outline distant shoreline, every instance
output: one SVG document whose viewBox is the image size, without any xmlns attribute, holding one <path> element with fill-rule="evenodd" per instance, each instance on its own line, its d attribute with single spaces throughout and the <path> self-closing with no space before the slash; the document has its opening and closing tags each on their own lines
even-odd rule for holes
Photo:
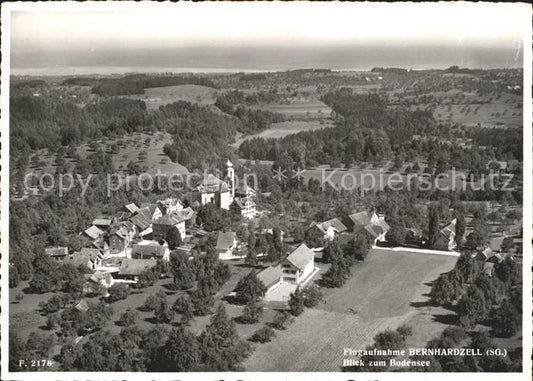
<svg viewBox="0 0 533 381">
<path fill-rule="evenodd" d="M 21 68 L 11 68 L 10 75 L 13 76 L 73 76 L 80 75 L 84 76 L 97 75 L 121 75 L 133 73 L 156 74 L 166 73 L 181 74 L 191 73 L 194 74 L 225 74 L 248 73 L 267 73 L 293 71 L 299 69 L 287 68 L 255 69 L 231 68 L 197 68 L 177 67 L 137 66 L 66 66 L 64 67 Z M 413 65 L 404 69 L 421 70 L 443 70 L 453 65 L 445 65 L 441 67 L 430 67 L 426 65 Z M 359 68 L 330 69 L 333 72 L 369 72 L 374 66 L 369 67 Z M 477 67 L 468 69 L 496 70 L 523 69 L 522 67 Z M 316 68 L 300 68 L 303 69 L 326 69 L 318 67 Z"/>
</svg>

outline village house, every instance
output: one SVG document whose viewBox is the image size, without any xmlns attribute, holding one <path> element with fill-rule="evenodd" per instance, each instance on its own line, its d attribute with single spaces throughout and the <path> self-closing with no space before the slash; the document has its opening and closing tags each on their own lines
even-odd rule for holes
<svg viewBox="0 0 533 381">
<path fill-rule="evenodd" d="M 349 231 L 347 227 L 337 218 L 336 218 L 320 223 L 312 223 L 308 230 L 313 232 L 313 233 L 323 237 L 325 239 L 330 241 L 334 239 L 338 235 Z"/>
<path fill-rule="evenodd" d="M 170 251 L 168 245 L 161 245 L 156 242 L 148 242 L 144 241 L 133 245 L 132 247 L 131 256 L 132 259 L 161 259 L 169 262 Z"/>
<path fill-rule="evenodd" d="M 153 221 L 159 219 L 163 214 L 162 210 L 158 204 L 152 204 L 142 204 L 140 209 L 137 212 L 137 214 L 142 214 L 146 217 L 151 221 Z"/>
<path fill-rule="evenodd" d="M 305 244 L 302 244 L 293 251 L 281 262 L 280 266 L 282 270 L 283 281 L 291 282 L 296 284 L 300 284 L 305 281 L 314 272 L 314 252 L 309 249 Z"/>
<path fill-rule="evenodd" d="M 87 281 L 84 285 L 83 290 L 83 295 L 90 295 L 101 294 L 105 297 L 109 296 L 108 295 L 108 289 L 113 285 L 113 279 L 111 273 L 97 270 L 88 277 Z"/>
<path fill-rule="evenodd" d="M 100 238 L 104 235 L 104 231 L 103 231 L 94 225 L 90 227 L 83 232 L 88 238 L 94 241 L 94 240 L 98 240 Z"/>
<path fill-rule="evenodd" d="M 45 248 L 45 254 L 49 255 L 50 257 L 56 261 L 62 261 L 67 257 L 68 253 L 68 248 L 66 247 L 51 247 L 49 248 Z"/>
<path fill-rule="evenodd" d="M 140 274 L 146 270 L 156 266 L 157 262 L 155 259 L 123 259 L 119 269 L 118 273 L 114 274 L 114 278 L 132 282 L 136 283 Z"/>
<path fill-rule="evenodd" d="M 340 218 L 341 222 L 346 226 L 347 230 L 356 234 L 361 231 L 367 232 L 372 238 L 375 246 L 379 242 L 385 242 L 386 233 L 390 230 L 390 227 L 385 220 L 384 215 L 379 215 L 374 212 L 369 212 L 365 211 L 363 212 L 353 213 Z"/>
<path fill-rule="evenodd" d="M 264 235 L 269 235 L 273 237 L 274 233 L 272 232 L 275 231 L 271 228 L 264 228 L 260 230 L 259 231 L 257 234 Z M 284 241 L 285 233 L 284 231 L 280 229 L 280 239 L 282 243 Z"/>
<path fill-rule="evenodd" d="M 215 249 L 220 259 L 224 260 L 227 259 L 233 259 L 233 252 L 237 246 L 237 242 L 236 233 L 231 231 L 225 232 L 219 231 L 218 233 L 216 245 Z"/>
<path fill-rule="evenodd" d="M 126 221 L 115 226 L 111 227 L 109 237 L 109 245 L 111 253 L 117 253 L 123 251 L 128 245 L 131 241 L 135 235 L 135 226 L 131 221 Z"/>
<path fill-rule="evenodd" d="M 491 262 L 486 262 L 483 264 L 482 273 L 485 275 L 489 277 L 492 277 L 494 273 L 494 268 L 495 264 Z"/>
<path fill-rule="evenodd" d="M 94 270 L 96 265 L 95 263 L 89 254 L 81 254 L 80 252 L 76 252 L 69 256 L 65 257 L 63 263 L 67 264 L 71 264 L 73 266 L 77 268 L 81 266 L 88 269 L 93 270 Z"/>
<path fill-rule="evenodd" d="M 110 228 L 111 224 L 112 224 L 112 220 L 108 218 L 97 218 L 93 220 L 92 225 L 95 226 L 101 230 L 105 231 Z"/>
<path fill-rule="evenodd" d="M 195 213 L 191 208 L 188 208 L 183 210 L 169 214 L 167 214 L 154 221 L 152 225 L 152 239 L 156 241 L 161 240 L 166 240 L 168 231 L 173 227 L 177 228 L 181 235 L 182 241 L 186 236 L 186 222 L 193 217 Z"/>
<path fill-rule="evenodd" d="M 457 247 L 455 240 L 456 228 L 456 224 L 457 220 L 453 219 L 450 223 L 443 227 L 439 232 L 438 238 L 433 247 L 438 250 L 443 250 L 452 251 Z"/>
<path fill-rule="evenodd" d="M 162 211 L 163 214 L 170 214 L 176 212 L 178 212 L 184 209 L 184 205 L 182 203 L 179 199 L 175 199 L 169 198 L 167 199 L 158 201 L 157 203 Z"/>
<path fill-rule="evenodd" d="M 148 229 L 151 228 L 152 222 L 152 220 L 142 213 L 138 213 L 129 218 L 129 221 L 133 223 L 140 235 Z"/>
<path fill-rule="evenodd" d="M 123 211 L 128 212 L 132 214 L 137 212 L 139 209 L 135 203 L 131 203 L 126 205 L 122 208 Z"/>
<path fill-rule="evenodd" d="M 255 217 L 256 213 L 256 205 L 254 201 L 250 198 L 235 198 L 233 202 L 230 206 L 230 211 L 236 215 L 240 215 L 244 218 L 251 219 Z"/>
</svg>

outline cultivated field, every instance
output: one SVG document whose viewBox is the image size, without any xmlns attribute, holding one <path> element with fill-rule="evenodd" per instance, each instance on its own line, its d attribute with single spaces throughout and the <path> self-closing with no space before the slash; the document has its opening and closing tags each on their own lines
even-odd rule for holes
<svg viewBox="0 0 533 381">
<path fill-rule="evenodd" d="M 301 100 L 294 100 L 287 104 L 272 104 L 257 106 L 256 108 L 279 113 L 285 115 L 286 119 L 323 119 L 331 117 L 331 109 L 327 105 L 320 101 L 315 99 L 303 99 Z"/>
<path fill-rule="evenodd" d="M 143 100 L 146 104 L 148 109 L 156 109 L 160 106 L 180 101 L 186 101 L 192 103 L 198 103 L 202 105 L 212 105 L 215 103 L 217 90 L 209 87 L 194 85 L 177 85 L 179 86 L 174 86 L 154 88 L 149 88 L 145 89 L 145 94 L 139 95 L 131 95 L 126 98 Z"/>
<path fill-rule="evenodd" d="M 232 145 L 237 148 L 243 141 L 251 139 L 255 137 L 261 137 L 266 139 L 271 138 L 280 138 L 303 131 L 307 131 L 318 130 L 324 128 L 334 127 L 333 122 L 328 119 L 324 120 L 308 120 L 304 121 L 302 120 L 292 120 L 271 124 L 270 128 L 259 133 L 245 136 L 238 136 L 236 142 Z"/>
<path fill-rule="evenodd" d="M 344 348 L 363 349 L 372 342 L 374 335 L 388 328 L 394 329 L 404 323 L 411 325 L 414 332 L 425 332 L 424 336 L 416 335 L 416 339 L 420 345 L 437 336 L 446 326 L 439 317 L 447 312 L 441 308 L 427 307 L 425 303 L 430 286 L 427 282 L 434 280 L 441 273 L 452 269 L 457 258 L 453 257 L 407 253 L 395 253 L 374 249 L 365 262 L 355 268 L 350 279 L 341 289 L 326 289 L 324 303 L 313 309 L 307 309 L 285 332 L 279 332 L 272 342 L 256 346 L 255 352 L 245 361 L 244 365 L 247 371 L 341 371 Z"/>
</svg>

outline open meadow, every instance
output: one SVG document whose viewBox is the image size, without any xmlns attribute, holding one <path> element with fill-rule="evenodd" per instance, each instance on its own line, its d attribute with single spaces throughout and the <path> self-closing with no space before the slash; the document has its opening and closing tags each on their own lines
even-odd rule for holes
<svg viewBox="0 0 533 381">
<path fill-rule="evenodd" d="M 238 147 L 242 142 L 256 137 L 260 137 L 265 139 L 272 138 L 280 138 L 303 131 L 310 131 L 334 127 L 333 122 L 329 119 L 322 120 L 289 120 L 277 123 L 272 123 L 269 128 L 259 133 L 245 136 L 239 135 L 233 145 L 234 147 Z"/>
<path fill-rule="evenodd" d="M 331 114 L 331 108 L 319 100 L 315 99 L 304 99 L 300 100 L 293 100 L 286 104 L 271 104 L 258 106 L 254 106 L 254 108 L 280 113 L 284 115 L 286 119 L 323 119 L 330 118 Z"/>
<path fill-rule="evenodd" d="M 144 101 L 146 103 L 147 109 L 157 109 L 162 105 L 170 104 L 179 101 L 186 101 L 192 103 L 197 103 L 201 105 L 214 105 L 216 98 L 217 90 L 210 87 L 195 85 L 176 85 L 178 86 L 173 86 L 153 88 L 145 88 L 145 94 L 124 96 L 130 99 L 136 99 Z"/>
<path fill-rule="evenodd" d="M 429 282 L 437 278 L 440 273 L 450 271 L 456 263 L 457 257 L 399 252 L 393 253 L 385 250 L 373 249 L 365 261 L 354 267 L 351 277 L 341 289 L 326 289 L 323 303 L 312 309 L 306 309 L 286 331 L 281 332 L 269 343 L 257 345 L 254 354 L 243 363 L 247 371 L 341 371 L 344 348 L 363 349 L 372 343 L 374 335 L 388 328 L 394 329 L 404 323 L 411 326 L 419 345 L 423 345 L 429 340 L 437 336 L 446 326 L 446 320 L 440 317 L 450 312 L 440 307 L 428 307 L 426 302 L 430 288 Z"/>
</svg>

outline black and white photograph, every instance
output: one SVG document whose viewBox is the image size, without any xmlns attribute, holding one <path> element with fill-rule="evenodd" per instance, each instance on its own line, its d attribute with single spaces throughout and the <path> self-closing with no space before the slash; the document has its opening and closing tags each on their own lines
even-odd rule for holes
<svg viewBox="0 0 533 381">
<path fill-rule="evenodd" d="M 442 2 L 421 3 L 335 2 L 68 2 L 7 2 L 1 5 L 1 378 L 12 380 L 132 379 L 235 380 L 442 380 L 531 380 L 532 304 L 532 9 L 527 3 Z"/>
</svg>

